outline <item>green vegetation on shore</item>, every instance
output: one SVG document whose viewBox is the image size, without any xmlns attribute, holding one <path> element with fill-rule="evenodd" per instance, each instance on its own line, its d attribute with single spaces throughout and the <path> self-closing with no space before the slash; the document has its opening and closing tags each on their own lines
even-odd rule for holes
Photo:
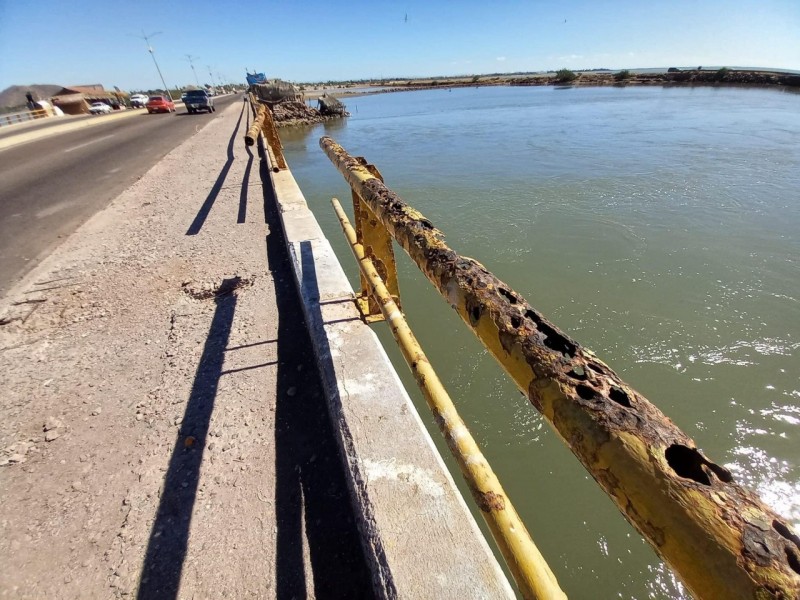
<svg viewBox="0 0 800 600">
<path fill-rule="evenodd" d="M 556 82 L 561 83 L 566 83 L 574 81 L 578 76 L 572 71 L 566 68 L 562 68 L 556 72 L 555 77 Z"/>
</svg>

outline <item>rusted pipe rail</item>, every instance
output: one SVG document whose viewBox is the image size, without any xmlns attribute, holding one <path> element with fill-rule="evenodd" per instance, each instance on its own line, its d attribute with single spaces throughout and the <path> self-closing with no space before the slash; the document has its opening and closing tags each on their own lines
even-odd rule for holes
<svg viewBox="0 0 800 600">
<path fill-rule="evenodd" d="M 255 114 L 252 123 L 245 136 L 245 144 L 248 146 L 253 146 L 256 142 L 263 129 L 266 116 L 266 106 L 261 104 L 255 104 Z"/>
<path fill-rule="evenodd" d="M 272 116 L 272 112 L 268 105 L 258 102 L 253 94 L 250 94 L 250 99 L 251 105 L 255 105 L 255 114 L 253 122 L 245 136 L 245 144 L 252 147 L 256 142 L 260 134 L 263 134 L 266 140 L 266 147 L 272 168 L 276 170 L 288 169 L 283 152 L 283 148 Z"/>
<path fill-rule="evenodd" d="M 442 233 L 369 172 L 361 161 L 351 156 L 330 137 L 322 137 L 319 144 L 350 185 L 489 350 L 628 519 L 679 576 L 696 597 L 703 599 L 800 598 L 800 540 L 784 519 L 762 503 L 758 497 L 735 482 L 730 472 L 704 457 L 694 442 L 643 396 L 622 381 L 613 370 L 550 323 L 521 296 L 473 259 L 461 256 L 447 246 Z"/>
</svg>

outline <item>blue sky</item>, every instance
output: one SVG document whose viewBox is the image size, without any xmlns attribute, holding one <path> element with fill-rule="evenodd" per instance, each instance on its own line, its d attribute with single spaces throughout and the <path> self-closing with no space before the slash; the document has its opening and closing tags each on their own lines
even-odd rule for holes
<svg viewBox="0 0 800 600">
<path fill-rule="evenodd" d="M 159 77 L 143 40 L 134 36 L 160 31 L 150 42 L 168 85 L 194 84 L 195 79 L 186 55 L 192 54 L 200 83 L 210 83 L 209 66 L 215 80 L 242 82 L 247 68 L 292 81 L 468 74 L 605 67 L 612 69 L 681 66 L 753 66 L 800 70 L 800 0 L 663 0 L 486 1 L 436 2 L 432 0 L 360 1 L 275 0 L 170 2 L 143 0 L 112 2 L 73 0 L 0 0 L 0 90 L 12 84 L 52 83 L 66 85 L 97 83 L 129 90 L 160 87 Z"/>
</svg>

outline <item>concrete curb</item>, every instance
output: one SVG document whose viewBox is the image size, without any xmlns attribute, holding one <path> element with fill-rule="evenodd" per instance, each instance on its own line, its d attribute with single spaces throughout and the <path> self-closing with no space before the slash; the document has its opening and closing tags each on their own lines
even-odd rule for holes
<svg viewBox="0 0 800 600">
<path fill-rule="evenodd" d="M 375 333 L 361 319 L 353 301 L 354 293 L 339 262 L 304 198 L 290 170 L 269 171 L 303 308 L 326 393 L 331 419 L 342 454 L 363 546 L 378 598 L 513 598 L 515 594 L 462 498 Z"/>
</svg>

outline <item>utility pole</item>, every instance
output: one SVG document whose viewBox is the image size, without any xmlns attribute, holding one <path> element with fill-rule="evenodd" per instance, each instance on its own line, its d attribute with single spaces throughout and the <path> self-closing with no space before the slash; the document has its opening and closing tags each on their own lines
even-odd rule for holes
<svg viewBox="0 0 800 600">
<path fill-rule="evenodd" d="M 185 56 L 186 58 L 189 62 L 195 78 L 197 87 L 200 88 L 199 80 L 194 66 L 193 61 L 194 60 L 198 59 L 199 57 L 186 54 Z"/>
<path fill-rule="evenodd" d="M 212 66 L 206 65 L 209 74 L 210 80 L 210 82 L 213 88 L 215 88 L 215 93 L 218 86 L 215 83 L 211 67 Z"/>
<path fill-rule="evenodd" d="M 168 97 L 172 100 L 172 96 L 161 72 L 155 57 L 153 49 L 148 40 L 153 37 L 162 33 L 163 32 L 156 32 L 146 35 L 142 29 L 142 36 L 134 36 L 142 39 L 146 42 L 147 48 L 150 53 Z"/>
</svg>

